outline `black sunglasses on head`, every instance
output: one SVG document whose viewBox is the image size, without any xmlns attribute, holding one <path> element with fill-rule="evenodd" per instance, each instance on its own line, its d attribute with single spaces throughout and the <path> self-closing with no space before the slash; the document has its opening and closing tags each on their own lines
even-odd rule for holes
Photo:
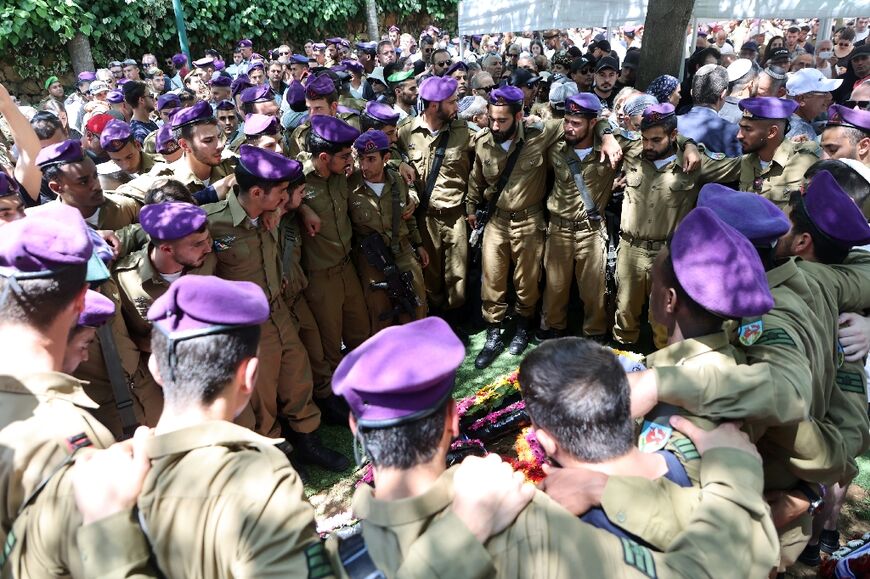
<svg viewBox="0 0 870 579">
<path fill-rule="evenodd" d="M 849 100 L 845 102 L 845 106 L 852 109 L 856 108 L 864 110 L 870 110 L 870 101 L 863 100 L 859 101 Z"/>
</svg>

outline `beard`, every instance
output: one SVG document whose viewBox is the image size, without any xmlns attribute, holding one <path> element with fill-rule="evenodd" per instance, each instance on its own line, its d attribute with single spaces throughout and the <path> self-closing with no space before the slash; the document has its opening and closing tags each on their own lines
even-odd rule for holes
<svg viewBox="0 0 870 579">
<path fill-rule="evenodd" d="M 516 122 L 513 122 L 510 128 L 502 131 L 496 131 L 491 129 L 494 141 L 499 144 L 503 143 L 511 139 L 514 135 L 516 131 Z"/>
<path fill-rule="evenodd" d="M 748 145 L 741 141 L 741 147 L 743 154 L 749 154 L 754 153 L 760 150 L 765 147 L 768 141 L 767 137 L 760 139 L 756 144 L 752 145 Z"/>
<path fill-rule="evenodd" d="M 650 161 L 654 161 L 666 158 L 673 154 L 674 150 L 673 141 L 669 141 L 668 146 L 661 150 L 649 149 L 650 150 L 644 149 L 643 154 L 644 158 Z"/>
</svg>

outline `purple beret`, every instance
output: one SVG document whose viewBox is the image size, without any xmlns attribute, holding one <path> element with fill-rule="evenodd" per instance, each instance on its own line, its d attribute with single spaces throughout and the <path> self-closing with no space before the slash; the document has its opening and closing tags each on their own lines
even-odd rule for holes
<svg viewBox="0 0 870 579">
<path fill-rule="evenodd" d="M 225 61 L 221 59 L 215 59 L 214 62 L 214 66 L 215 70 L 220 71 L 225 69 Z"/>
<path fill-rule="evenodd" d="M 391 25 L 388 30 L 390 32 L 400 32 L 400 28 L 399 27 L 395 25 Z"/>
<path fill-rule="evenodd" d="M 107 102 L 114 104 L 119 104 L 124 102 L 123 92 L 119 90 L 110 90 L 107 94 L 106 98 Z"/>
<path fill-rule="evenodd" d="M 342 39 L 337 37 L 331 37 L 333 38 L 329 38 L 325 39 L 325 44 L 328 45 L 332 44 L 334 45 L 341 44 Z"/>
<path fill-rule="evenodd" d="M 158 111 L 162 111 L 167 108 L 172 109 L 181 107 L 181 101 L 178 95 L 174 93 L 165 93 L 167 94 L 160 95 L 157 100 L 157 107 Z"/>
<path fill-rule="evenodd" d="M 96 76 L 94 72 L 88 71 L 84 71 L 79 73 L 77 78 L 78 82 L 91 82 L 96 80 Z"/>
<path fill-rule="evenodd" d="M 294 80 L 289 84 L 284 96 L 284 97 L 288 104 L 293 105 L 299 105 L 304 104 L 305 98 L 305 89 L 301 82 Z"/>
<path fill-rule="evenodd" d="M 363 112 L 368 116 L 388 126 L 395 126 L 399 121 L 399 113 L 397 112 L 391 107 L 382 103 L 374 101 L 368 101 Z"/>
<path fill-rule="evenodd" d="M 289 62 L 291 63 L 309 65 L 309 58 L 307 55 L 299 54 L 294 54 L 290 56 Z"/>
<path fill-rule="evenodd" d="M 335 84 L 329 77 L 330 76 L 324 74 L 310 79 L 305 88 L 305 97 L 310 100 L 316 100 L 327 96 L 336 91 Z"/>
<path fill-rule="evenodd" d="M 712 183 L 703 186 L 699 193 L 697 206 L 708 208 L 715 212 L 720 219 L 738 231 L 758 247 L 771 247 L 779 238 L 790 230 L 791 226 L 789 219 L 777 206 L 767 199 L 755 193 L 736 191 L 723 185 Z"/>
<path fill-rule="evenodd" d="M 270 310 L 268 301 L 262 289 L 253 282 L 227 280 L 213 276 L 185 275 L 172 283 L 166 293 L 157 299 L 148 311 L 148 318 L 157 329 L 173 340 L 199 337 L 225 331 L 230 327 L 243 327 L 259 325 L 268 319 Z"/>
<path fill-rule="evenodd" d="M 214 118 L 214 114 L 210 104 L 205 101 L 200 101 L 192 106 L 180 110 L 174 114 L 171 120 L 172 128 L 177 129 L 187 125 Z"/>
<path fill-rule="evenodd" d="M 131 127 L 128 123 L 115 119 L 111 119 L 106 125 L 103 131 L 100 135 L 100 147 L 107 152 L 111 153 L 119 151 L 131 142 L 133 136 Z"/>
<path fill-rule="evenodd" d="M 870 226 L 859 208 L 828 171 L 821 171 L 812 178 L 803 195 L 803 203 L 808 217 L 816 227 L 838 245 L 846 247 L 865 245 L 870 243 Z"/>
<path fill-rule="evenodd" d="M 828 108 L 828 120 L 826 126 L 841 126 L 853 128 L 870 133 L 870 111 L 859 109 L 851 109 L 839 104 L 835 104 Z"/>
<path fill-rule="evenodd" d="M 254 70 L 258 69 L 265 70 L 265 64 L 261 61 L 254 61 L 249 65 L 248 69 L 248 73 L 249 73 Z"/>
<path fill-rule="evenodd" d="M 598 116 L 602 108 L 600 99 L 593 93 L 577 93 L 569 97 L 565 101 L 565 114 L 568 115 L 572 114 Z"/>
<path fill-rule="evenodd" d="M 235 103 L 231 100 L 224 99 L 219 102 L 215 105 L 215 110 L 235 110 Z"/>
<path fill-rule="evenodd" d="M 249 77 L 245 74 L 241 74 L 234 79 L 231 85 L 231 93 L 234 98 L 237 95 L 241 92 L 250 87 L 254 85 L 251 82 Z"/>
<path fill-rule="evenodd" d="M 788 119 L 795 111 L 799 106 L 797 101 L 770 97 L 752 97 L 740 100 L 738 104 L 739 108 L 743 111 L 743 118 L 749 119 L 772 120 L 781 120 Z"/>
<path fill-rule="evenodd" d="M 220 74 L 211 79 L 210 86 L 227 88 L 231 87 L 233 79 L 229 76 L 224 74 Z"/>
<path fill-rule="evenodd" d="M 247 116 L 244 121 L 244 134 L 247 136 L 270 135 L 276 135 L 279 131 L 279 126 L 278 119 L 273 115 L 264 115 L 254 113 Z"/>
<path fill-rule="evenodd" d="M 213 58 L 208 56 L 194 61 L 193 62 L 194 67 L 199 68 L 204 68 L 211 65 L 213 66 L 214 62 Z"/>
<path fill-rule="evenodd" d="M 206 212 L 203 208 L 189 203 L 179 202 L 165 202 L 167 203 L 145 204 L 140 211 L 139 220 L 143 230 L 153 239 L 164 241 L 171 241 L 180 239 L 200 230 L 206 224 L 207 218 Z"/>
<path fill-rule="evenodd" d="M 131 81 L 130 80 L 130 79 L 125 78 L 121 78 L 116 81 L 116 86 L 120 88 L 121 87 Z M 112 101 L 110 100 L 110 102 L 114 102 Z"/>
<path fill-rule="evenodd" d="M 324 43 L 313 43 L 312 45 L 312 49 L 316 51 L 321 51 L 325 50 L 326 46 Z"/>
<path fill-rule="evenodd" d="M 341 119 L 334 117 L 322 115 L 318 115 L 310 118 L 310 124 L 312 132 L 326 141 L 336 144 L 345 144 L 349 145 L 355 141 L 361 134 L 358 130 Z"/>
<path fill-rule="evenodd" d="M 242 145 L 239 150 L 239 159 L 238 166 L 242 168 L 249 173 L 263 180 L 277 182 L 293 182 L 302 178 L 303 174 L 302 165 L 297 161 L 271 151 L 248 145 Z"/>
<path fill-rule="evenodd" d="M 362 64 L 355 60 L 344 60 L 340 63 L 348 70 L 354 72 L 358 74 L 362 74 L 364 72 L 364 68 Z"/>
<path fill-rule="evenodd" d="M 456 371 L 465 357 L 465 348 L 445 321 L 437 317 L 428 317 L 404 325 L 389 327 L 379 332 L 344 357 L 333 375 L 333 391 L 346 399 L 359 425 L 370 428 L 379 428 L 393 426 L 425 417 L 439 409 L 453 391 Z"/>
<path fill-rule="evenodd" d="M 665 120 L 674 116 L 675 116 L 675 108 L 671 103 L 665 102 L 646 107 L 643 112 L 641 123 L 641 130 L 661 123 Z"/>
<path fill-rule="evenodd" d="M 447 75 L 441 77 L 433 76 L 426 79 L 420 84 L 419 91 L 420 98 L 432 102 L 439 102 L 447 100 L 455 94 L 458 87 L 457 80 Z"/>
<path fill-rule="evenodd" d="M 524 94 L 520 88 L 512 86 L 504 86 L 491 91 L 489 98 L 490 105 L 491 104 L 499 106 L 512 103 L 521 104 L 524 99 Z"/>
<path fill-rule="evenodd" d="M 459 61 L 451 65 L 447 70 L 445 74 L 450 75 L 458 70 L 462 70 L 467 72 L 468 68 L 467 64 L 463 61 Z"/>
<path fill-rule="evenodd" d="M 4 172 L 0 170 L 0 198 L 18 194 L 19 190 L 19 186 L 14 177 L 10 176 Z"/>
<path fill-rule="evenodd" d="M 36 163 L 41 169 L 51 165 L 55 165 L 80 162 L 84 160 L 84 154 L 80 140 L 67 140 L 60 143 L 50 145 L 40 150 L 36 158 Z"/>
<path fill-rule="evenodd" d="M 26 277 L 18 274 L 33 274 L 44 273 L 47 278 L 53 273 L 71 266 L 85 266 L 93 253 L 93 245 L 87 233 L 87 226 L 78 210 L 62 203 L 51 203 L 46 205 L 36 213 L 6 224 L 0 237 L 0 277 Z"/>
<path fill-rule="evenodd" d="M 389 150 L 390 146 L 389 137 L 383 131 L 370 129 L 358 137 L 354 142 L 354 148 L 361 153 L 370 153 L 378 151 L 385 152 Z"/>
<path fill-rule="evenodd" d="M 115 312 L 115 305 L 112 300 L 98 292 L 90 289 L 85 293 L 84 307 L 79 316 L 77 326 L 82 327 L 90 327 L 94 328 L 102 326 L 111 319 Z"/>
<path fill-rule="evenodd" d="M 768 312 L 775 304 L 769 289 L 765 272 L 756 249 L 745 236 L 724 222 L 709 208 L 699 207 L 689 212 L 674 232 L 670 247 L 674 273 L 681 286 L 691 298 L 707 311 L 727 319 L 760 316 Z"/>
<path fill-rule="evenodd" d="M 155 148 L 157 152 L 164 155 L 173 153 L 178 149 L 178 145 L 172 133 L 172 129 L 171 124 L 166 123 L 158 130 L 155 141 Z"/>
<path fill-rule="evenodd" d="M 360 51 L 364 53 L 371 54 L 375 54 L 377 51 L 377 42 L 356 42 L 355 47 Z"/>
<path fill-rule="evenodd" d="M 274 92 L 269 84 L 265 83 L 260 85 L 254 86 L 247 88 L 241 92 L 241 99 L 242 103 L 250 103 L 267 102 L 274 99 Z"/>
<path fill-rule="evenodd" d="M 237 47 L 242 48 L 250 48 L 254 45 L 250 39 L 242 39 L 237 42 Z"/>
<path fill-rule="evenodd" d="M 174 67 L 179 68 L 183 66 L 187 62 L 187 58 L 185 54 L 178 53 L 173 56 L 171 60 Z"/>
</svg>

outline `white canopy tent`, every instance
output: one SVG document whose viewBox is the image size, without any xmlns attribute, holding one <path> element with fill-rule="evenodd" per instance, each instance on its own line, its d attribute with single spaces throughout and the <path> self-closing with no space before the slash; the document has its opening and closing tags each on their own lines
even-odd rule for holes
<svg viewBox="0 0 870 579">
<path fill-rule="evenodd" d="M 626 23 L 641 23 L 645 20 L 647 0 L 461 0 L 459 7 L 459 34 L 465 35 L 567 28 L 619 26 Z M 696 0 L 693 17 L 699 19 L 785 18 L 835 18 L 851 16 L 864 16 L 870 14 L 870 0 Z"/>
</svg>

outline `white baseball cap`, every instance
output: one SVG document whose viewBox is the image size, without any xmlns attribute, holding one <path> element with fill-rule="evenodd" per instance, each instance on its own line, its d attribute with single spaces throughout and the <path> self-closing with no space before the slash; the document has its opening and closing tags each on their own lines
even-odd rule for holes
<svg viewBox="0 0 870 579">
<path fill-rule="evenodd" d="M 733 82 L 747 74 L 752 67 L 752 61 L 748 59 L 742 58 L 734 61 L 727 67 L 728 81 Z"/>
<path fill-rule="evenodd" d="M 842 79 L 829 79 L 822 74 L 818 69 L 810 68 L 805 68 L 792 73 L 789 77 L 786 83 L 786 89 L 788 96 L 797 96 L 813 92 L 829 92 L 838 88 L 843 83 Z"/>
<path fill-rule="evenodd" d="M 96 80 L 89 85 L 89 90 L 90 94 L 96 94 L 109 91 L 110 90 L 108 86 L 104 81 Z"/>
</svg>

